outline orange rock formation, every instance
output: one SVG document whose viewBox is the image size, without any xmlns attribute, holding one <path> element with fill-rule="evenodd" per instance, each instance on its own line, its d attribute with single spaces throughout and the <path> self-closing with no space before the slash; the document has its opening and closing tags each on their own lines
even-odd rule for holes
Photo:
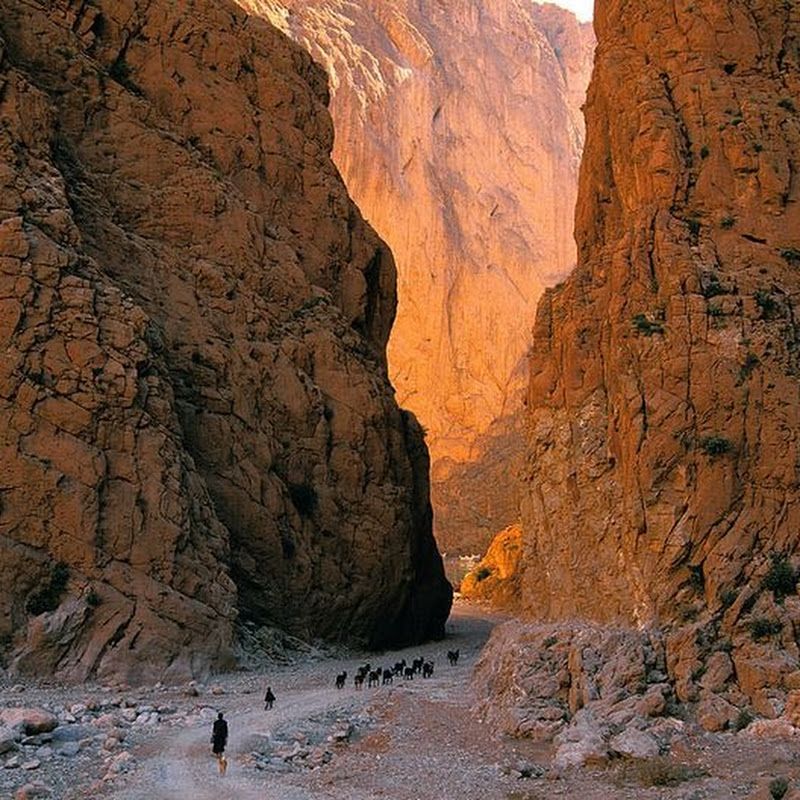
<svg viewBox="0 0 800 800">
<path fill-rule="evenodd" d="M 80 679 L 93 673 L 137 680 L 194 673 L 226 663 L 236 618 L 282 625 L 297 633 L 386 644 L 441 634 L 451 596 L 431 534 L 427 452 L 414 417 L 397 407 L 386 371 L 385 348 L 395 309 L 395 271 L 391 255 L 354 207 L 329 157 L 332 135 L 325 75 L 307 55 L 268 24 L 245 16 L 233 3 L 111 0 L 0 1 L 0 59 L 0 467 L 0 652 L 14 669 Z"/>
<path fill-rule="evenodd" d="M 468 552 L 485 548 L 494 532 L 518 517 L 508 474 L 497 468 L 498 481 L 474 480 L 475 466 L 491 469 L 498 446 L 510 460 L 519 448 L 479 440 L 499 417 L 518 411 L 524 387 L 524 362 L 536 303 L 544 289 L 566 275 L 575 262 L 572 222 L 583 133 L 581 109 L 590 72 L 594 41 L 591 29 L 557 6 L 541 6 L 528 0 L 453 0 L 444 4 L 396 0 L 239 0 L 240 4 L 271 19 L 309 49 L 330 74 L 336 138 L 333 155 L 358 206 L 391 247 L 398 264 L 399 315 L 389 345 L 390 370 L 401 403 L 412 409 L 426 428 L 432 456 L 437 539 L 444 550 Z"/>
<path fill-rule="evenodd" d="M 522 559 L 522 531 L 520 525 L 511 525 L 495 536 L 486 554 L 476 566 L 463 579 L 460 586 L 460 593 L 469 599 L 487 601 L 499 607 L 514 608 L 519 602 L 520 589 L 519 584 Z"/>
<path fill-rule="evenodd" d="M 709 691 L 697 676 L 715 648 L 731 664 L 714 691 L 730 691 L 727 700 L 740 707 L 748 698 L 760 713 L 775 714 L 800 675 L 795 631 L 800 630 L 800 602 L 795 594 L 799 533 L 800 334 L 796 321 L 800 260 L 800 7 L 775 0 L 745 4 L 707 0 L 677 2 L 602 0 L 597 5 L 598 56 L 587 105 L 587 135 L 577 210 L 578 268 L 564 286 L 547 292 L 537 315 L 528 402 L 529 447 L 523 501 L 526 559 L 523 588 L 526 607 L 552 620 L 578 616 L 600 621 L 664 626 L 668 630 L 667 663 L 681 700 Z"/>
</svg>

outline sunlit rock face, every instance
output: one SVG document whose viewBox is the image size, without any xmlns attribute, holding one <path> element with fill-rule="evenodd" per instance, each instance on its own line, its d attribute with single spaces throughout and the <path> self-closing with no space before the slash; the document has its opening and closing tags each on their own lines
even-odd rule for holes
<svg viewBox="0 0 800 800">
<path fill-rule="evenodd" d="M 525 552 L 524 603 L 530 612 L 552 620 L 578 616 L 603 622 L 656 623 L 675 631 L 667 646 L 667 662 L 683 700 L 693 695 L 700 666 L 716 646 L 731 651 L 739 685 L 766 710 L 765 685 L 782 692 L 797 678 L 799 606 L 795 592 L 799 531 L 800 334 L 795 311 L 800 287 L 800 116 L 800 9 L 777 0 L 745 4 L 703 0 L 673 4 L 603 0 L 597 4 L 598 55 L 587 104 L 587 135 L 577 211 L 578 268 L 563 287 L 547 292 L 537 313 L 528 397 L 529 444 L 522 492 Z"/>
<path fill-rule="evenodd" d="M 0 656 L 13 670 L 79 680 L 93 674 L 136 680 L 184 676 L 227 665 L 235 618 L 279 625 L 299 634 L 385 645 L 441 634 L 451 598 L 431 532 L 427 452 L 417 421 L 397 406 L 386 370 L 385 347 L 395 312 L 395 270 L 391 254 L 354 207 L 329 156 L 332 140 L 326 77 L 310 56 L 265 22 L 247 17 L 235 3 L 114 0 L 35 2 L 0 1 L 0 484 Z"/>
<path fill-rule="evenodd" d="M 443 550 L 467 552 L 484 549 L 493 534 L 516 515 L 510 477 L 489 483 L 474 483 L 470 475 L 497 446 L 478 441 L 501 416 L 519 413 L 524 385 L 524 363 L 536 303 L 544 289 L 564 277 L 575 263 L 573 216 L 583 132 L 581 111 L 593 55 L 593 30 L 557 6 L 540 6 L 528 0 L 467 0 L 421 3 L 411 0 L 239 0 L 254 13 L 267 16 L 307 48 L 331 76 L 332 110 L 336 131 L 333 157 L 361 211 L 390 245 L 398 263 L 398 316 L 389 344 L 390 371 L 401 404 L 411 408 L 425 426 L 432 456 L 437 538 Z M 507 456 L 519 453 L 519 440 Z"/>
</svg>

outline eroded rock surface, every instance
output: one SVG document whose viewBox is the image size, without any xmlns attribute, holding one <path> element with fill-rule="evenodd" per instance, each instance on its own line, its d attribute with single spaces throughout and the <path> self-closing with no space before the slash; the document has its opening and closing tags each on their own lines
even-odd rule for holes
<svg viewBox="0 0 800 800">
<path fill-rule="evenodd" d="M 800 524 L 797 429 L 800 422 L 800 338 L 796 318 L 800 279 L 800 185 L 797 180 L 800 148 L 800 7 L 774 0 L 747 3 L 685 0 L 676 4 L 606 0 L 597 5 L 598 55 L 587 106 L 587 136 L 577 210 L 578 268 L 563 287 L 547 292 L 537 315 L 528 400 L 529 445 L 523 504 L 525 547 L 524 604 L 530 612 L 551 620 L 577 616 L 601 622 L 658 625 L 667 631 L 665 655 L 680 700 L 701 700 L 706 692 L 727 692 L 726 700 L 738 708 L 751 704 L 763 715 L 779 715 L 798 676 L 797 558 Z"/>
<path fill-rule="evenodd" d="M 309 56 L 268 24 L 245 16 L 233 2 L 24 2 L 1 1 L 0 352 L 0 643 L 12 669 L 78 679 L 95 672 L 133 679 L 194 673 L 227 664 L 235 617 L 281 624 L 296 633 L 387 644 L 441 634 L 451 598 L 431 534 L 427 452 L 415 418 L 398 408 L 387 375 L 385 349 L 396 305 L 393 257 L 354 207 L 329 157 L 332 135 L 325 75 Z"/>
<path fill-rule="evenodd" d="M 487 601 L 496 606 L 512 609 L 518 605 L 520 596 L 520 571 L 522 560 L 522 531 L 519 523 L 508 527 L 495 536 L 486 554 L 464 578 L 460 585 L 460 593 L 469 599 Z"/>
<path fill-rule="evenodd" d="M 391 247 L 398 264 L 398 317 L 389 345 L 390 370 L 401 403 L 413 410 L 425 427 L 433 461 L 433 488 L 437 540 L 444 552 L 466 554 L 484 551 L 493 534 L 519 517 L 513 478 L 500 465 L 499 450 L 506 464 L 521 452 L 520 439 L 491 429 L 496 419 L 519 411 L 525 379 L 524 364 L 536 302 L 544 289 L 565 276 L 575 263 L 572 222 L 583 133 L 581 112 L 593 56 L 593 31 L 565 10 L 524 0 L 457 0 L 445 3 L 420 3 L 412 0 L 238 0 L 242 6 L 271 19 L 307 48 L 331 75 L 332 113 L 337 131 L 333 157 L 359 207 Z"/>
</svg>

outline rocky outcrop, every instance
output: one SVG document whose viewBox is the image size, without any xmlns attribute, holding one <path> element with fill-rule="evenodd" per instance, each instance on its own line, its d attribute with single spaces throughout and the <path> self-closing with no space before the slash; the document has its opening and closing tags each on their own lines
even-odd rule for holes
<svg viewBox="0 0 800 800">
<path fill-rule="evenodd" d="M 0 258 L 0 643 L 12 669 L 79 679 L 94 673 L 135 680 L 195 673 L 226 664 L 235 620 L 278 623 L 297 634 L 384 644 L 441 634 L 451 596 L 431 534 L 427 453 L 415 418 L 398 408 L 387 376 L 385 348 L 395 309 L 395 272 L 391 255 L 353 206 L 329 157 L 332 137 L 325 76 L 309 56 L 266 23 L 245 16 L 232 2 L 22 2 L 1 0 Z"/>
<path fill-rule="evenodd" d="M 572 220 L 583 135 L 582 104 L 591 66 L 594 40 L 591 29 L 565 10 L 521 0 L 456 0 L 441 5 L 408 0 L 239 0 L 241 5 L 272 20 L 308 49 L 330 74 L 336 136 L 333 157 L 360 209 L 391 247 L 398 264 L 398 318 L 389 343 L 390 372 L 401 402 L 413 410 L 425 427 L 433 461 L 433 489 L 437 541 L 447 553 L 483 552 L 496 531 L 518 518 L 514 485 L 493 456 L 499 447 L 509 460 L 520 452 L 520 440 L 487 443 L 494 421 L 519 409 L 525 380 L 524 363 L 535 306 L 544 289 L 565 276 L 575 263 Z M 497 481 L 485 480 L 486 468 L 499 476 Z"/>
<path fill-rule="evenodd" d="M 486 554 L 464 578 L 459 586 L 461 594 L 471 600 L 486 601 L 497 607 L 514 609 L 519 602 L 520 584 L 520 569 L 522 558 L 522 531 L 520 525 L 516 524 L 508 527 L 495 536 Z"/>
<path fill-rule="evenodd" d="M 800 259 L 800 116 L 796 98 L 800 95 L 800 17 L 796 6 L 775 0 L 746 4 L 707 0 L 673 5 L 606 0 L 597 4 L 598 56 L 587 103 L 587 136 L 577 210 L 578 268 L 564 285 L 548 292 L 539 307 L 535 331 L 527 414 L 529 441 L 523 503 L 525 548 L 524 603 L 529 612 L 553 619 L 578 616 L 602 622 L 660 626 L 668 632 L 665 655 L 680 700 L 701 699 L 709 689 L 700 678 L 714 658 L 732 666 L 712 691 L 727 691 L 734 705 L 754 704 L 761 714 L 778 714 L 798 676 L 796 593 L 799 518 L 797 429 L 800 422 L 799 335 L 796 318 Z"/>
</svg>

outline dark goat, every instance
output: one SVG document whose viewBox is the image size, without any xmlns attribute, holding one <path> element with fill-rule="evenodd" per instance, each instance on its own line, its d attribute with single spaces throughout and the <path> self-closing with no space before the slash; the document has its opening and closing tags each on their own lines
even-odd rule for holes
<svg viewBox="0 0 800 800">
<path fill-rule="evenodd" d="M 450 664 L 452 666 L 456 665 L 459 659 L 459 648 L 454 651 L 447 651 L 447 657 Z"/>
<path fill-rule="evenodd" d="M 421 672 L 425 660 L 421 657 L 420 658 L 414 659 L 412 663 L 412 668 L 415 674 Z"/>
<path fill-rule="evenodd" d="M 382 670 L 379 668 L 369 672 L 368 681 L 368 686 L 370 687 L 379 685 L 382 673 Z"/>
<path fill-rule="evenodd" d="M 354 685 L 355 689 L 360 689 L 363 687 L 365 676 L 359 671 L 354 677 Z"/>
<path fill-rule="evenodd" d="M 383 685 L 392 684 L 393 682 L 394 673 L 391 669 L 385 668 L 382 674 L 382 681 Z"/>
<path fill-rule="evenodd" d="M 347 676 L 347 672 L 343 670 L 343 672 L 337 675 L 335 682 L 336 689 L 340 690 L 344 688 Z"/>
<path fill-rule="evenodd" d="M 407 665 L 406 659 L 402 659 L 404 660 L 395 663 L 393 670 L 395 676 L 399 676 L 403 674 L 403 671 Z"/>
<path fill-rule="evenodd" d="M 434 662 L 424 662 L 422 669 L 422 677 L 427 678 L 432 677 L 434 672 Z"/>
<path fill-rule="evenodd" d="M 413 680 L 414 676 L 414 669 L 411 667 L 406 667 L 403 672 L 404 680 Z"/>
</svg>

